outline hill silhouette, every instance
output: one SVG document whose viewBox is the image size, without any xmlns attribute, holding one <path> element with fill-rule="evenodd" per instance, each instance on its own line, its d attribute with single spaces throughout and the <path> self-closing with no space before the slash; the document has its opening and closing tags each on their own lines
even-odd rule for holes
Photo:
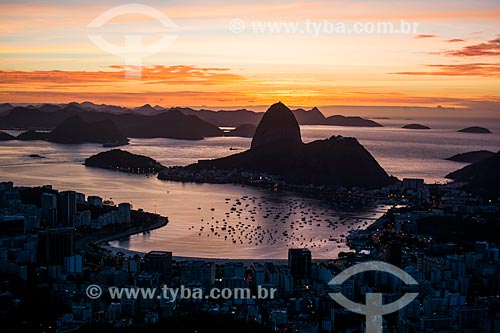
<svg viewBox="0 0 500 333">
<path fill-rule="evenodd" d="M 83 120 L 78 116 L 73 116 L 63 122 L 47 135 L 47 140 L 58 143 L 75 144 L 88 142 L 93 143 L 113 143 L 119 145 L 123 145 L 128 144 L 128 139 L 116 126 L 110 119 L 94 122 L 87 122 Z"/>
<path fill-rule="evenodd" d="M 127 171 L 137 173 L 155 173 L 164 168 L 160 163 L 153 159 L 146 156 L 139 155 L 130 153 L 130 152 L 118 149 L 114 149 L 106 152 L 101 152 L 86 159 L 84 163 L 85 166 L 97 167 L 106 169 Z"/>
<path fill-rule="evenodd" d="M 483 127 L 475 126 L 471 126 L 473 127 L 468 127 L 457 131 L 460 132 L 467 133 L 484 134 L 489 134 L 492 132 L 488 129 Z"/>
<path fill-rule="evenodd" d="M 251 124 L 244 124 L 237 127 L 233 130 L 228 133 L 224 134 L 227 136 L 232 136 L 241 137 L 252 138 L 254 135 L 257 127 Z"/>
<path fill-rule="evenodd" d="M 482 150 L 478 151 L 474 151 L 458 154 L 457 154 L 446 159 L 452 161 L 456 162 L 469 163 L 475 163 L 485 159 L 493 156 L 496 153 L 489 151 L 485 150 Z"/>
<path fill-rule="evenodd" d="M 17 140 L 25 141 L 40 140 L 47 140 L 48 138 L 48 133 L 44 132 L 38 132 L 33 130 L 29 130 L 22 133 L 17 136 Z"/>
<path fill-rule="evenodd" d="M 157 112 L 153 115 L 144 115 L 136 113 L 125 113 L 117 114 L 98 111 L 90 111 L 83 108 L 80 105 L 70 104 L 64 108 L 49 112 L 45 112 L 35 108 L 21 107 L 16 107 L 8 112 L 8 114 L 0 119 L 3 128 L 8 129 L 17 129 L 21 128 L 35 130 L 39 129 L 50 130 L 54 129 L 64 121 L 76 115 L 83 121 L 93 123 L 108 120 L 112 121 L 121 132 L 127 137 L 148 138 L 166 138 L 196 140 L 200 140 L 205 137 L 218 136 L 222 136 L 223 132 L 216 126 L 208 123 L 194 116 L 187 116 L 177 110 Z"/>
<path fill-rule="evenodd" d="M 289 145 L 294 146 L 302 143 L 300 129 L 298 122 L 292 112 L 283 103 L 279 102 L 271 106 L 263 116 L 255 132 L 251 145 L 251 149 L 256 149 L 261 147 L 274 146 L 284 146 Z"/>
<path fill-rule="evenodd" d="M 7 141 L 14 140 L 17 138 L 13 136 L 8 133 L 4 132 L 5 131 L 0 131 L 0 141 Z"/>
<path fill-rule="evenodd" d="M 0 122 L 5 130 L 14 128 L 51 130 L 64 120 L 75 114 L 82 114 L 83 120 L 92 121 L 103 120 L 102 117 L 111 118 L 120 128 L 120 122 L 114 116 L 130 115 L 155 117 L 163 113 L 174 112 L 180 112 L 187 116 L 195 116 L 204 122 L 216 126 L 237 126 L 248 124 L 257 126 L 264 113 L 246 109 L 228 110 L 220 110 L 216 111 L 205 109 L 196 110 L 188 107 L 172 107 L 166 108 L 157 105 L 153 107 L 149 104 L 134 108 L 128 108 L 114 105 L 98 104 L 87 101 L 82 103 L 72 102 L 65 104 L 54 104 L 32 105 L 21 107 L 15 107 L 9 103 L 0 104 Z M 348 117 L 340 115 L 331 116 L 327 118 L 316 106 L 309 110 L 301 109 L 291 110 L 300 125 L 323 125 L 369 127 L 378 127 L 382 126 L 374 121 L 359 117 Z M 204 137 L 224 135 L 220 132 L 214 135 L 214 127 L 210 129 L 208 134 L 202 133 L 203 128 L 190 127 L 194 130 L 183 129 L 182 138 L 189 138 L 194 132 L 198 134 L 196 140 L 200 135 Z M 168 131 L 172 129 L 166 129 L 162 137 L 170 137 Z M 99 112 L 100 116 L 91 114 Z M 86 119 L 90 118 L 102 118 L 96 119 Z"/>
<path fill-rule="evenodd" d="M 466 183 L 464 188 L 478 194 L 491 198 L 496 198 L 500 197 L 500 173 L 497 171 L 500 170 L 500 151 L 490 157 L 464 167 L 464 168 L 458 170 L 447 175 L 446 178 L 451 179 L 457 182 L 462 182 Z"/>
<path fill-rule="evenodd" d="M 382 125 L 374 121 L 355 116 L 351 117 L 348 117 L 340 115 L 329 116 L 325 121 L 325 125 L 343 126 L 358 127 L 383 127 Z"/>
<path fill-rule="evenodd" d="M 404 129 L 423 130 L 427 130 L 431 128 L 430 127 L 420 124 L 409 124 L 402 127 Z"/>
<path fill-rule="evenodd" d="M 280 102 L 273 105 L 267 110 L 257 128 L 249 150 L 234 155 L 212 160 L 204 160 L 186 167 L 187 169 L 196 170 L 210 169 L 231 170 L 235 169 L 253 171 L 276 175 L 291 184 L 308 184 L 353 187 L 377 188 L 391 184 L 395 180 L 388 175 L 372 156 L 356 139 L 337 136 L 304 144 L 301 139 L 298 123 L 290 109 Z"/>
</svg>

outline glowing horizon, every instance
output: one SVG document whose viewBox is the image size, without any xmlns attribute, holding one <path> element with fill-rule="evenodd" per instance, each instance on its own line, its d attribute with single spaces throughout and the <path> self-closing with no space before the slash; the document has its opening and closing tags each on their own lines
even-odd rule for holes
<svg viewBox="0 0 500 333">
<path fill-rule="evenodd" d="M 106 10 L 121 4 L 115 1 L 92 2 L 30 1 L 0 1 L 0 103 L 61 103 L 90 101 L 97 103 L 131 106 L 143 105 L 220 107 L 268 105 L 280 100 L 287 104 L 308 107 L 325 105 L 396 106 L 437 106 L 491 110 L 500 110 L 500 26 L 497 21 L 500 16 L 500 3 L 492 0 L 447 2 L 438 0 L 430 7 L 417 0 L 372 3 L 368 0 L 339 1 L 255 1 L 239 0 L 228 3 L 217 1 L 210 3 L 191 1 L 147 1 L 143 3 L 160 11 L 169 17 L 177 27 L 168 31 L 179 36 L 175 41 L 159 53 L 143 58 L 142 77 L 138 80 L 125 78 L 126 66 L 120 57 L 105 52 L 90 41 L 88 24 Z M 165 30 L 155 20 L 143 15 L 126 15 L 110 20 L 100 31 L 112 44 L 123 45 L 123 33 L 143 34 L 144 45 L 154 43 Z M 339 23 L 351 26 L 357 22 L 365 23 L 392 22 L 395 26 L 402 21 L 418 24 L 418 32 L 393 34 L 375 33 L 304 33 L 305 21 L 316 24 Z M 303 30 L 292 33 L 255 32 L 255 24 L 298 24 Z M 246 23 L 245 29 L 236 32 L 230 28 L 235 19 Z"/>
</svg>

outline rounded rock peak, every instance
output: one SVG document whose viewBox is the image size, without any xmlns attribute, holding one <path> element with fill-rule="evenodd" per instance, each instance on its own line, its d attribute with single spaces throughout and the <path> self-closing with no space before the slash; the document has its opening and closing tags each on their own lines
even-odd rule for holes
<svg viewBox="0 0 500 333">
<path fill-rule="evenodd" d="M 281 102 L 278 102 L 269 107 L 263 116 L 256 130 L 252 140 L 251 149 L 263 147 L 267 147 L 287 145 L 296 145 L 302 143 L 299 124 L 292 112 L 286 105 Z"/>
</svg>

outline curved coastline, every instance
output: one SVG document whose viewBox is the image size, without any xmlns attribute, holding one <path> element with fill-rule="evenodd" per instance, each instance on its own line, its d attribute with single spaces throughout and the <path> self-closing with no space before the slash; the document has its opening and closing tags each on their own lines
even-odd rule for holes
<svg viewBox="0 0 500 333">
<path fill-rule="evenodd" d="M 76 247 L 83 248 L 89 245 L 104 249 L 105 249 L 109 246 L 108 243 L 112 241 L 118 240 L 122 238 L 150 231 L 164 227 L 168 224 L 168 217 L 163 217 L 161 216 L 159 221 L 147 226 L 143 227 L 139 229 L 131 229 L 117 233 L 113 233 L 112 231 L 109 231 L 104 234 L 85 235 L 80 239 L 76 242 L 83 243 L 85 244 L 80 244 Z M 130 252 L 136 252 L 135 250 Z"/>
</svg>

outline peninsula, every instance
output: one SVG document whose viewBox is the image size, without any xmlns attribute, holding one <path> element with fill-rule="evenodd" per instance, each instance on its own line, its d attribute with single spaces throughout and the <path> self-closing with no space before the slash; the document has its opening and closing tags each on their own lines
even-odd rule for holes
<svg viewBox="0 0 500 333">
<path fill-rule="evenodd" d="M 291 110 L 281 102 L 271 106 L 264 115 L 257 128 L 253 137 L 250 149 L 240 153 L 213 160 L 201 160 L 197 163 L 181 168 L 167 169 L 159 173 L 158 179 L 171 179 L 174 172 L 178 181 L 180 174 L 190 174 L 225 170 L 231 172 L 253 173 L 257 176 L 270 175 L 289 184 L 305 185 L 309 184 L 348 187 L 378 188 L 394 183 L 395 179 L 389 176 L 368 151 L 354 138 L 334 136 L 324 140 L 319 140 L 306 144 L 302 142 L 299 124 Z"/>
</svg>

